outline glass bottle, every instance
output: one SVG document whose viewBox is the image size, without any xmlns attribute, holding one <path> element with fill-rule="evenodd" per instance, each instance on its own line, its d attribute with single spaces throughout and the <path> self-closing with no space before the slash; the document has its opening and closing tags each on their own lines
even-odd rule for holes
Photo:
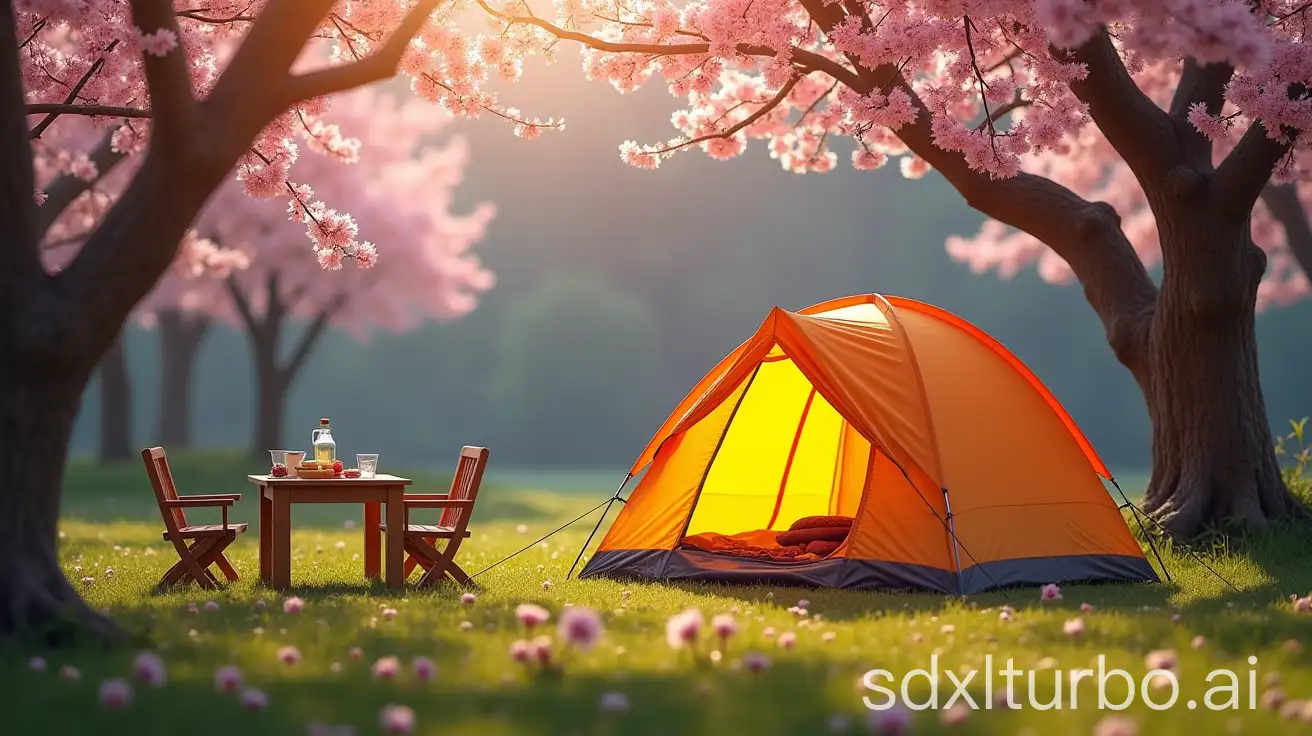
<svg viewBox="0 0 1312 736">
<path fill-rule="evenodd" d="M 312 443 L 315 460 L 321 465 L 331 465 L 336 459 L 336 444 L 332 437 L 328 418 L 321 418 L 319 427 L 312 432 Z"/>
</svg>

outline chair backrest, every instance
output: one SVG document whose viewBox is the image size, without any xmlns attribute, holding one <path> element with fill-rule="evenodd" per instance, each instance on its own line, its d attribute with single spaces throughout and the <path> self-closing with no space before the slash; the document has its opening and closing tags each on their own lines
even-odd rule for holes
<svg viewBox="0 0 1312 736">
<path fill-rule="evenodd" d="M 489 456 L 488 448 L 465 446 L 461 451 L 457 467 L 448 496 L 453 500 L 464 500 L 475 501 Z M 467 525 L 472 512 L 472 508 L 445 508 L 439 522 L 439 526 L 455 528 L 462 528 Z"/>
<path fill-rule="evenodd" d="M 141 454 L 167 530 L 172 534 L 188 525 L 182 508 L 170 508 L 165 505 L 165 501 L 176 500 L 179 496 L 162 446 L 142 450 Z"/>
</svg>

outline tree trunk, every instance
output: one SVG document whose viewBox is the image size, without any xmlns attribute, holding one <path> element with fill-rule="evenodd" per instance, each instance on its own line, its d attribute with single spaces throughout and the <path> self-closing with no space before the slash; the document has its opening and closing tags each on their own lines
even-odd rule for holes
<svg viewBox="0 0 1312 736">
<path fill-rule="evenodd" d="M 281 325 L 277 324 L 256 333 L 247 333 L 250 338 L 257 385 L 251 452 L 255 457 L 267 458 L 267 449 L 284 449 L 283 420 L 288 382 L 286 372 L 278 365 L 277 356 L 278 337 Z"/>
<path fill-rule="evenodd" d="M 0 362 L 0 435 L 7 439 L 0 444 L 0 639 L 20 631 L 51 647 L 74 642 L 80 631 L 105 640 L 118 640 L 122 633 L 110 621 L 89 608 L 61 570 L 56 549 L 60 491 L 70 435 L 89 369 L 78 376 L 42 375 L 29 364 L 8 360 Z M 88 571 L 88 577 L 98 577 L 95 571 Z"/>
<path fill-rule="evenodd" d="M 190 447 L 191 386 L 194 375 L 194 364 L 211 322 L 210 318 L 196 314 L 188 314 L 175 310 L 167 310 L 158 314 L 162 369 L 160 400 L 156 425 L 156 435 L 160 444 L 169 447 Z"/>
<path fill-rule="evenodd" d="M 121 334 L 102 357 L 99 369 L 100 385 L 100 411 L 99 458 L 102 462 L 127 460 L 131 458 L 131 387 L 125 347 Z"/>
<path fill-rule="evenodd" d="M 1218 222 L 1203 212 L 1188 212 L 1173 221 L 1158 217 L 1166 268 L 1141 360 L 1130 366 L 1145 394 L 1152 427 L 1153 472 L 1144 502 L 1146 509 L 1174 533 L 1185 538 L 1233 523 L 1258 528 L 1269 521 L 1306 515 L 1306 511 L 1285 489 L 1275 455 L 1260 382 L 1254 324 L 1256 291 L 1265 269 L 1265 255 L 1250 241 L 1248 223 Z"/>
</svg>

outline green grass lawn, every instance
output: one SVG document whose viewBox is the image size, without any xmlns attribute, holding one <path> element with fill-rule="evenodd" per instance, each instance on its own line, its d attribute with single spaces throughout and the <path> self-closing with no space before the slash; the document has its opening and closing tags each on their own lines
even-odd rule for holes
<svg viewBox="0 0 1312 736">
<path fill-rule="evenodd" d="M 941 596 L 712 585 L 667 585 L 563 580 L 591 524 L 581 523 L 480 577 L 476 603 L 463 606 L 455 589 L 400 594 L 363 581 L 358 506 L 295 506 L 292 594 L 306 601 L 300 614 L 284 613 L 282 595 L 258 586 L 254 496 L 241 475 L 262 469 L 234 456 L 204 455 L 171 458 L 182 493 L 244 492 L 232 518 L 253 525 L 230 555 L 244 580 L 216 593 L 192 588 L 157 596 L 150 589 L 177 556 L 159 537 L 162 526 L 139 463 L 107 468 L 76 464 L 69 471 L 64 499 L 61 558 L 69 579 L 95 578 L 83 591 L 91 603 L 142 636 L 167 664 L 169 678 L 161 689 L 136 684 L 131 705 L 115 712 L 101 708 L 97 691 L 105 678 L 128 677 L 136 650 L 48 652 L 0 649 L 0 690 L 9 704 L 0 734 L 302 734 L 310 723 L 351 724 L 359 734 L 382 733 L 379 711 L 392 703 L 414 709 L 417 734 L 801 734 L 870 732 L 861 675 L 873 667 L 899 673 L 926 666 L 938 654 L 942 703 L 954 690 L 944 671 L 983 667 L 991 654 L 996 674 L 1010 657 L 1018 669 L 1037 669 L 1034 700 L 1049 703 L 1058 678 L 1069 707 L 1069 682 L 1059 671 L 1095 667 L 1098 654 L 1140 681 L 1152 650 L 1176 651 L 1180 704 L 1165 712 L 1152 711 L 1139 696 L 1125 714 L 1140 734 L 1287 733 L 1301 723 L 1266 707 L 1249 710 L 1248 672 L 1256 670 L 1257 691 L 1272 690 L 1275 677 L 1291 700 L 1312 696 L 1312 653 L 1287 642 L 1312 643 L 1312 614 L 1295 614 L 1288 595 L 1312 590 L 1312 541 L 1288 535 L 1253 543 L 1247 550 L 1215 551 L 1208 561 L 1242 590 L 1237 594 L 1181 553 L 1167 551 L 1170 585 L 1066 586 L 1061 602 L 1040 603 L 1037 588 L 982 595 L 965 602 Z M 484 489 L 461 563 L 472 573 L 522 547 L 602 499 L 494 486 Z M 958 725 L 944 725 L 939 711 L 913 713 L 915 732 L 1087 734 L 1111 711 L 1098 711 L 1095 678 L 1080 682 L 1078 708 L 1041 711 L 1029 705 L 1030 688 L 1023 676 L 1016 681 L 1020 710 L 986 709 L 982 672 L 968 687 L 981 707 Z M 513 610 L 527 601 L 550 609 L 549 635 L 568 604 L 599 610 L 606 630 L 595 649 L 563 653 L 563 674 L 531 672 L 510 659 L 510 644 L 524 635 Z M 733 611 L 741 630 L 724 647 L 705 638 L 696 655 L 666 644 L 666 618 L 692 606 L 710 616 Z M 1240 709 L 1219 712 L 1184 707 L 1219 683 L 1203 681 L 1209 671 L 1225 667 L 1238 673 Z M 234 664 L 270 701 L 263 711 L 245 711 L 234 694 L 215 692 L 214 670 Z M 399 658 L 401 673 L 389 681 L 373 677 L 372 665 L 388 655 Z M 437 678 L 423 683 L 410 670 L 415 656 L 436 661 Z M 299 649 L 301 661 L 286 666 L 276 656 L 285 645 Z M 756 673 L 742 664 L 748 654 L 768 658 L 769 667 Z M 30 672 L 28 659 L 37 654 L 48 660 L 46 673 Z M 1085 633 L 1067 636 L 1063 626 L 1081 617 Z M 805 618 L 788 612 L 801 599 L 809 599 Z M 439 491 L 441 479 L 424 478 L 418 488 Z M 929 692 L 923 677 L 911 691 L 919 700 Z M 58 674 L 67 665 L 81 671 L 75 682 Z M 1016 608 L 1013 621 L 999 620 L 1003 604 Z M 1122 698 L 1125 686 L 1113 684 L 1107 695 Z M 1164 702 L 1170 688 L 1149 693 Z"/>
</svg>

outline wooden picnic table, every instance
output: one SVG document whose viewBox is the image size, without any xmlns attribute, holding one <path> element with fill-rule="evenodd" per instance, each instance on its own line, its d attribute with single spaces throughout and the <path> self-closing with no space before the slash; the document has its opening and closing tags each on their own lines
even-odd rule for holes
<svg viewBox="0 0 1312 736">
<path fill-rule="evenodd" d="M 404 588 L 405 487 L 413 482 L 409 479 L 380 473 L 372 478 L 343 478 L 323 479 L 277 478 L 266 475 L 249 475 L 248 480 L 260 489 L 260 575 L 263 582 L 276 589 L 290 588 L 291 554 L 291 505 L 297 503 L 363 503 L 364 565 L 366 578 L 380 578 L 379 552 L 381 532 L 380 504 L 386 505 L 386 526 L 401 533 L 387 533 L 385 558 L 387 587 L 399 589 Z"/>
</svg>

